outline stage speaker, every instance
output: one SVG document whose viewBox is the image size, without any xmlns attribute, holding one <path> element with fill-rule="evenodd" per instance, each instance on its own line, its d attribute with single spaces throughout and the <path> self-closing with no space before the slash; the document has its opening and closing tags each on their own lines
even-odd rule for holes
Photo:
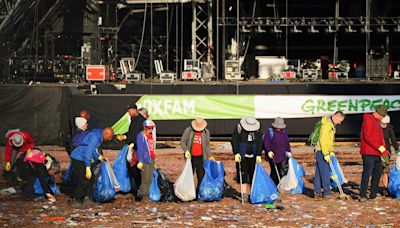
<svg viewBox="0 0 400 228">
<path fill-rule="evenodd" d="M 389 77 L 390 70 L 389 65 L 389 54 L 388 56 L 387 54 L 380 58 L 376 58 L 372 55 L 368 55 L 368 60 L 367 75 L 368 79 L 379 79 L 383 80 Z"/>
</svg>

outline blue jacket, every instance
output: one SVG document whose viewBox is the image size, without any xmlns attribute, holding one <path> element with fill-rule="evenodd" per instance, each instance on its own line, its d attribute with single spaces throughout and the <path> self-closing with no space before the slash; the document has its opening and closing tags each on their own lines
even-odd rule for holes
<svg viewBox="0 0 400 228">
<path fill-rule="evenodd" d="M 136 152 L 138 157 L 138 160 L 139 162 L 148 164 L 151 162 L 150 153 L 146 136 L 144 135 L 143 131 L 138 134 L 137 133 L 137 138 L 136 140 L 137 144 L 137 148 Z"/>
<path fill-rule="evenodd" d="M 97 161 L 100 155 L 97 150 L 98 147 L 101 146 L 103 140 L 102 129 L 94 129 L 84 137 L 81 143 L 81 145 L 74 149 L 71 153 L 70 157 L 76 160 L 83 161 L 85 162 L 86 167 L 90 167 L 92 160 Z"/>
<path fill-rule="evenodd" d="M 72 138 L 71 147 L 74 148 L 75 148 L 81 145 L 83 140 L 87 135 L 88 133 L 89 135 L 90 131 L 85 131 L 77 130 L 74 134 Z"/>
</svg>

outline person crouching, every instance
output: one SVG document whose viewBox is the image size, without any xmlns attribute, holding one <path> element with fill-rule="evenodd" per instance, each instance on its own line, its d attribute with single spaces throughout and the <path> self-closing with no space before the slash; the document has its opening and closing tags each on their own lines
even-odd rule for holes
<svg viewBox="0 0 400 228">
<path fill-rule="evenodd" d="M 36 148 L 32 149 L 29 149 L 24 159 L 24 163 L 27 167 L 26 179 L 26 183 L 22 189 L 22 196 L 27 200 L 33 200 L 35 197 L 35 192 L 34 185 L 37 179 L 39 179 L 40 184 L 47 198 L 51 202 L 55 202 L 54 194 L 48 185 L 48 181 L 49 177 L 57 172 L 52 165 L 53 161 L 50 155 L 45 155 L 43 152 Z"/>
<path fill-rule="evenodd" d="M 100 162 L 104 160 L 104 158 L 99 151 L 99 147 L 102 145 L 103 141 L 110 141 L 114 136 L 114 131 L 110 128 L 106 128 L 104 129 L 95 129 L 92 131 L 82 140 L 81 145 L 74 149 L 71 153 L 70 158 L 71 156 L 72 167 L 76 180 L 76 186 L 73 191 L 73 199 L 72 203 L 75 204 L 75 203 L 82 204 L 84 200 L 89 204 L 92 193 L 93 187 L 96 178 L 92 178 L 92 169 L 91 171 L 92 160 L 96 162 Z"/>
<path fill-rule="evenodd" d="M 141 170 L 141 183 L 139 193 L 141 199 L 145 201 L 148 200 L 150 184 L 151 184 L 153 176 L 153 172 L 155 167 L 155 162 L 156 136 L 152 134 L 155 127 L 155 123 L 150 120 L 145 120 L 143 123 L 144 130 L 138 134 L 136 139 L 137 145 L 137 154 L 139 163 L 137 165 L 138 169 Z"/>
</svg>

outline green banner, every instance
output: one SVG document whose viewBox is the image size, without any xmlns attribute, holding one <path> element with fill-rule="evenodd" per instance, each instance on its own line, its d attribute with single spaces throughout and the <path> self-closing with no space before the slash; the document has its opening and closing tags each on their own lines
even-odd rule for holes
<svg viewBox="0 0 400 228">
<path fill-rule="evenodd" d="M 146 107 L 149 111 L 152 120 L 176 120 L 193 119 L 197 117 L 202 117 L 208 119 L 239 119 L 246 115 L 250 116 L 254 116 L 254 96 L 242 96 L 220 95 L 177 95 L 173 96 L 159 95 L 146 95 L 141 97 L 137 103 L 139 107 Z"/>
</svg>

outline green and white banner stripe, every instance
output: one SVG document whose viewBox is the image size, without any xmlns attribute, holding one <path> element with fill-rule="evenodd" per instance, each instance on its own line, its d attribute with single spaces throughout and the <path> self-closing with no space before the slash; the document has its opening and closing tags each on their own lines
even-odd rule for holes
<svg viewBox="0 0 400 228">
<path fill-rule="evenodd" d="M 377 105 L 385 104 L 390 111 L 395 111 L 400 110 L 400 95 L 383 95 L 379 96 L 361 95 L 331 96 L 327 95 L 144 95 L 137 102 L 138 107 L 146 107 L 149 111 L 152 120 L 187 120 L 202 117 L 208 119 L 239 119 L 245 116 L 251 116 L 261 119 L 267 119 L 274 118 L 279 116 L 285 118 L 297 118 L 318 117 L 331 114 L 336 111 L 340 110 L 347 114 L 354 114 L 368 112 L 372 112 Z M 129 116 L 126 113 L 112 128 L 118 133 L 127 132 L 130 122 Z"/>
</svg>

